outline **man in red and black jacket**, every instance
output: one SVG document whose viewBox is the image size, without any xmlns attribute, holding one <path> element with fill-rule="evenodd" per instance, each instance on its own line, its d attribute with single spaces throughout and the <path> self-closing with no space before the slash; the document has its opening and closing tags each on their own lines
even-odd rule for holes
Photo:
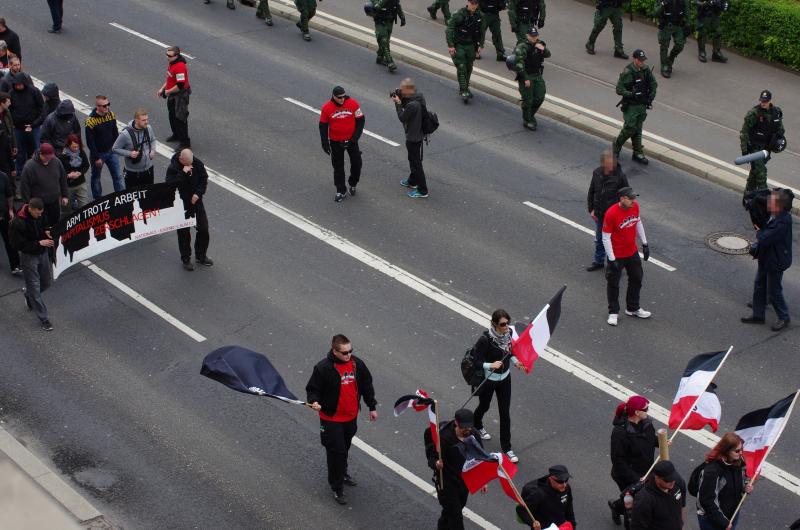
<svg viewBox="0 0 800 530">
<path fill-rule="evenodd" d="M 319 412 L 321 441 L 326 450 L 328 471 L 328 481 L 334 493 L 334 500 L 341 505 L 348 504 L 343 492 L 343 485 L 355 486 L 356 482 L 348 474 L 348 454 L 352 439 L 357 430 L 357 418 L 362 397 L 369 410 L 370 422 L 377 419 L 376 401 L 371 375 L 364 362 L 352 354 L 353 347 L 349 339 L 343 335 L 338 334 L 333 337 L 331 349 L 323 360 L 316 365 L 306 386 L 307 398 L 313 409 Z"/>
<path fill-rule="evenodd" d="M 178 46 L 171 46 L 166 49 L 166 55 L 168 59 L 168 69 L 165 82 L 157 92 L 157 96 L 167 99 L 168 116 L 172 134 L 165 140 L 169 142 L 175 141 L 179 143 L 178 149 L 191 148 L 190 139 L 188 133 L 189 97 L 191 93 L 187 64 Z"/>
<path fill-rule="evenodd" d="M 356 187 L 359 181 L 362 165 L 361 152 L 358 145 L 358 141 L 364 129 L 365 117 L 357 101 L 346 95 L 346 91 L 340 85 L 333 88 L 332 98 L 323 106 L 320 115 L 319 128 L 323 151 L 331 157 L 334 173 L 334 181 L 336 188 L 335 202 L 340 202 L 346 197 L 347 189 L 345 185 L 344 160 L 344 151 L 348 153 L 351 165 L 351 172 L 348 180 L 350 196 L 354 196 L 356 192 Z"/>
</svg>

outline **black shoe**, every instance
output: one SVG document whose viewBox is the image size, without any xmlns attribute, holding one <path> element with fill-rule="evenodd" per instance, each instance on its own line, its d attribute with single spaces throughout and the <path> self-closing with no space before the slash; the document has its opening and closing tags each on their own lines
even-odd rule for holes
<svg viewBox="0 0 800 530">
<path fill-rule="evenodd" d="M 347 501 L 343 492 L 334 492 L 334 500 L 340 505 L 346 505 Z"/>
<path fill-rule="evenodd" d="M 703 52 L 702 52 L 698 54 L 698 58 L 700 62 L 705 63 L 707 62 L 707 57 L 705 53 Z"/>
<path fill-rule="evenodd" d="M 196 258 L 196 263 L 200 264 L 207 267 L 211 267 L 214 265 L 213 260 L 212 260 L 206 256 L 202 256 L 204 257 L 200 257 Z"/>
<path fill-rule="evenodd" d="M 168 142 L 173 142 L 178 141 L 177 137 L 174 135 L 170 135 L 163 141 Z"/>
<path fill-rule="evenodd" d="M 273 19 L 270 17 L 269 17 L 265 19 L 265 24 L 268 26 L 273 26 Z"/>
<path fill-rule="evenodd" d="M 752 302 L 749 302 L 745 305 L 752 310 L 753 306 Z"/>
<path fill-rule="evenodd" d="M 436 14 L 437 9 L 432 6 L 428 6 L 427 9 L 431 18 L 431 19 L 436 20 L 437 17 Z"/>
<path fill-rule="evenodd" d="M 228 0 L 227 3 L 227 7 L 232 10 L 235 10 L 235 5 L 233 0 Z"/>
<path fill-rule="evenodd" d="M 499 62 L 504 62 L 506 61 L 506 57 L 503 55 L 499 55 L 499 53 L 496 57 L 496 61 Z"/>
<path fill-rule="evenodd" d="M 396 63 L 392 62 L 391 62 L 387 64 L 388 70 L 391 72 L 393 72 L 397 70 L 397 66 Z"/>
<path fill-rule="evenodd" d="M 609 499 L 608 504 L 608 505 L 611 510 L 611 518 L 615 525 L 620 526 L 622 523 L 621 517 L 619 513 L 617 511 L 614 506 L 614 501 L 610 500 Z"/>
<path fill-rule="evenodd" d="M 349 191 L 350 196 L 353 197 L 355 196 L 357 191 L 355 186 L 350 186 Z"/>
<path fill-rule="evenodd" d="M 772 331 L 777 332 L 787 328 L 790 322 L 789 320 L 784 320 L 780 319 L 776 321 L 776 322 L 771 328 Z"/>
<path fill-rule="evenodd" d="M 633 161 L 643 165 L 648 165 L 649 161 L 644 154 L 638 154 L 634 153 L 632 157 Z"/>
<path fill-rule="evenodd" d="M 626 59 L 630 58 L 629 57 L 624 51 L 616 51 L 615 49 L 614 56 L 615 58 Z"/>
<path fill-rule="evenodd" d="M 595 55 L 596 52 L 595 51 L 593 46 L 589 46 L 588 43 L 585 47 L 586 51 L 589 55 Z"/>
<path fill-rule="evenodd" d="M 344 193 L 338 193 L 338 191 L 335 195 L 334 200 L 336 203 L 341 202 L 346 198 L 346 194 Z"/>
<path fill-rule="evenodd" d="M 41 326 L 43 330 L 47 331 L 51 331 L 54 329 L 52 323 L 47 319 L 41 321 Z"/>
<path fill-rule="evenodd" d="M 61 29 L 60 28 L 58 29 L 51 28 L 47 30 L 49 32 L 47 33 L 55 34 L 59 34 L 61 33 Z"/>
<path fill-rule="evenodd" d="M 742 323 L 751 324 L 764 324 L 766 319 L 762 318 L 758 318 L 754 316 L 750 316 L 748 317 L 743 317 L 740 319 Z"/>
<path fill-rule="evenodd" d="M 600 263 L 593 262 L 593 263 L 585 269 L 590 272 L 604 268 L 604 265 Z"/>
<path fill-rule="evenodd" d="M 182 261 L 182 265 L 185 270 L 190 271 L 194 271 L 195 269 L 194 265 L 193 264 L 190 260 L 184 260 L 186 261 Z"/>
<path fill-rule="evenodd" d="M 351 476 L 349 474 L 345 474 L 343 480 L 344 484 L 353 487 L 357 486 L 357 482 L 353 480 Z"/>
<path fill-rule="evenodd" d="M 720 53 L 712 53 L 712 62 L 727 63 L 729 59 Z"/>
<path fill-rule="evenodd" d="M 662 66 L 660 71 L 661 75 L 665 78 L 670 78 L 671 76 L 671 69 L 667 66 Z"/>
</svg>

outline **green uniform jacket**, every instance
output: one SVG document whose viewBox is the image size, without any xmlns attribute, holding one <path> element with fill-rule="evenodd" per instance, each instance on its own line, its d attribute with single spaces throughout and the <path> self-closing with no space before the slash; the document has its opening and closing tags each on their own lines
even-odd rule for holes
<svg viewBox="0 0 800 530">
<path fill-rule="evenodd" d="M 309 10 L 317 7 L 317 0 L 294 0 L 295 5 L 298 10 Z"/>
<path fill-rule="evenodd" d="M 474 13 L 470 13 L 468 9 L 465 7 L 452 14 L 447 24 L 446 33 L 447 44 L 449 48 L 455 47 L 456 44 L 467 44 L 468 42 L 457 38 L 457 29 L 471 17 L 477 17 L 476 23 L 478 27 L 474 42 L 480 48 L 484 47 L 483 33 L 481 30 L 482 20 L 483 16 L 479 9 L 476 9 Z"/>
<path fill-rule="evenodd" d="M 780 137 L 785 134 L 782 117 L 782 112 L 780 108 L 773 105 L 767 110 L 762 109 L 759 104 L 750 109 L 746 115 L 744 121 L 740 134 L 740 145 L 742 154 L 748 153 L 748 146 L 751 145 L 750 140 L 751 132 L 756 126 L 761 116 L 766 120 L 772 120 L 777 116 L 781 116 L 776 132 Z M 762 146 L 768 149 L 769 146 Z M 763 147 L 761 146 L 753 146 L 756 147 Z"/>
<path fill-rule="evenodd" d="M 722 5 L 725 0 L 719 0 L 719 3 L 712 4 L 711 0 L 695 0 L 695 5 L 697 9 L 697 18 L 701 18 L 711 16 L 719 16 L 723 11 Z"/>
<path fill-rule="evenodd" d="M 517 8 L 518 0 L 508 0 L 508 6 L 507 8 L 509 17 L 509 21 L 512 27 L 517 27 Z M 539 23 L 544 24 L 546 15 L 546 4 L 545 0 L 540 0 L 540 9 L 538 19 L 530 21 L 530 25 L 537 26 Z"/>
<path fill-rule="evenodd" d="M 540 76 L 540 71 L 532 72 L 526 71 L 525 66 L 526 58 L 530 49 L 534 47 L 536 44 L 526 40 L 518 45 L 515 49 L 516 62 L 517 80 L 525 81 L 526 80 L 531 80 Z M 542 54 L 545 59 L 551 57 L 551 53 L 545 42 L 540 40 L 539 43 L 543 44 L 545 48 Z"/>
<path fill-rule="evenodd" d="M 383 9 L 386 4 L 390 2 L 390 0 L 376 0 L 372 3 L 375 10 L 374 20 L 378 23 L 395 23 L 398 18 L 402 21 L 406 18 L 399 1 L 396 2 L 396 11 L 393 15 L 390 11 L 386 14 L 390 18 L 384 19 L 379 10 Z"/>
<path fill-rule="evenodd" d="M 690 13 L 689 8 L 689 0 L 681 0 L 683 4 L 683 8 L 684 14 L 683 20 L 679 21 L 674 24 L 678 25 L 688 25 Z M 661 0 L 658 0 L 656 6 L 655 13 L 655 17 L 661 20 L 663 12 L 665 7 Z M 661 29 L 661 25 L 659 23 L 659 29 Z M 671 2 L 673 0 L 667 0 Z"/>
<path fill-rule="evenodd" d="M 629 63 L 620 75 L 616 88 L 616 93 L 623 97 L 624 103 L 631 104 L 649 104 L 655 98 L 658 84 L 655 77 L 647 66 L 643 66 L 642 69 L 647 71 L 644 77 L 645 81 L 649 80 L 649 94 L 646 101 L 638 101 L 633 89 L 635 74 L 638 70 L 633 63 Z"/>
</svg>

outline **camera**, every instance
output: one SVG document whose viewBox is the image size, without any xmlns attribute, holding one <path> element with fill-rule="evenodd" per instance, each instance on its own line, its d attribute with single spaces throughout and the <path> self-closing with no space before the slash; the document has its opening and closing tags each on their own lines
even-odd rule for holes
<svg viewBox="0 0 800 530">
<path fill-rule="evenodd" d="M 400 88 L 396 88 L 394 91 L 390 92 L 389 97 L 391 98 L 395 97 L 402 98 L 401 92 Z"/>
</svg>

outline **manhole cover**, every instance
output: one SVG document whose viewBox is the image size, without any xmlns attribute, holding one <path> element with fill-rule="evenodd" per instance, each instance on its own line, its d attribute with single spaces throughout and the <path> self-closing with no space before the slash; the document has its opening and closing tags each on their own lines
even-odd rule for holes
<svg viewBox="0 0 800 530">
<path fill-rule="evenodd" d="M 736 255 L 746 255 L 749 251 L 750 241 L 744 236 L 735 233 L 727 232 L 710 233 L 706 238 L 706 244 L 712 249 L 722 253 Z"/>
</svg>

